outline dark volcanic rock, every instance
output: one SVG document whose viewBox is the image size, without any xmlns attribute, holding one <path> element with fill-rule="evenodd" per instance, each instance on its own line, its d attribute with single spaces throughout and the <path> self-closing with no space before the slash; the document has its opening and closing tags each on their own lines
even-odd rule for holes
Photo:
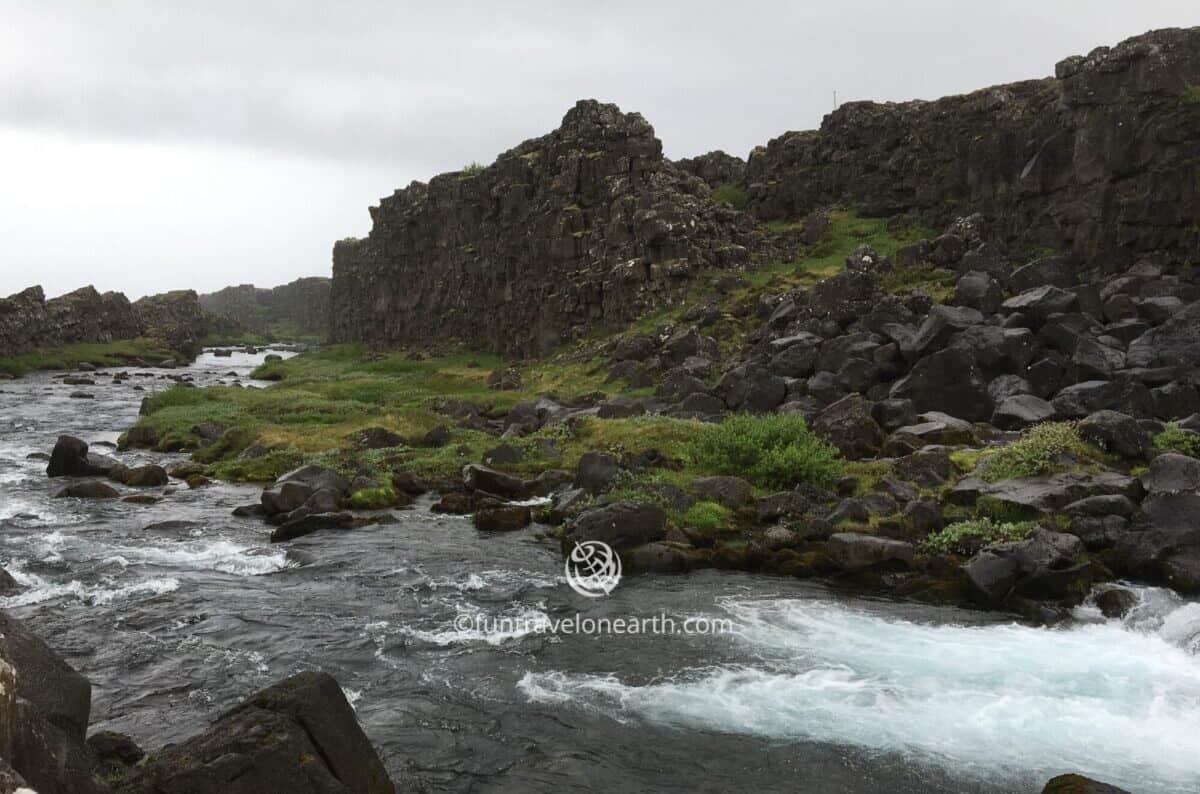
<svg viewBox="0 0 1200 794">
<path fill-rule="evenodd" d="M 826 116 L 819 131 L 789 132 L 751 153 L 746 176 L 751 211 L 764 220 L 797 218 L 816 208 L 843 203 L 874 217 L 911 213 L 938 229 L 967 207 L 988 217 L 991 236 L 1010 250 L 1073 250 L 1081 262 L 1115 267 L 1152 253 L 1179 265 L 1190 260 L 1200 244 L 1194 219 L 1200 216 L 1200 194 L 1193 188 L 1200 179 L 1200 139 L 1194 134 L 1200 107 L 1184 98 L 1200 80 L 1200 28 L 1157 30 L 1059 63 L 1052 78 L 996 86 L 938 100 L 897 103 L 848 102 Z M 1072 285 L 1072 280 L 1056 271 L 1057 263 L 1041 262 L 1037 273 L 1017 281 L 1019 286 Z M 942 261 L 958 262 L 973 243 L 969 234 L 953 234 L 956 245 Z"/>
<path fill-rule="evenodd" d="M 214 293 L 200 295 L 198 299 L 200 305 L 205 311 L 232 321 L 242 330 L 260 333 L 268 331 L 273 324 L 284 322 L 302 334 L 323 336 L 328 332 L 331 279 L 322 277 L 307 277 L 273 288 L 257 288 L 251 284 L 227 287 Z"/>
<path fill-rule="evenodd" d="M 0 756 L 33 787 L 42 794 L 88 794 L 99 791 L 92 778 L 92 760 L 84 742 L 90 710 L 91 687 L 87 680 L 76 672 L 17 620 L 0 611 Z"/>
<path fill-rule="evenodd" d="M 426 344 L 455 339 L 477 342 L 503 354 L 538 354 L 598 323 L 616 324 L 641 316 L 646 310 L 680 294 L 694 274 L 704 267 L 728 267 L 747 263 L 764 238 L 748 216 L 711 201 L 707 184 L 665 160 L 651 125 L 639 115 L 587 99 L 568 112 L 558 130 L 501 154 L 493 164 L 477 171 L 444 174 L 395 192 L 371 210 L 373 227 L 367 239 L 341 241 L 335 245 L 331 305 L 332 339 L 390 344 Z"/>
<path fill-rule="evenodd" d="M 872 416 L 871 405 L 858 393 L 843 398 L 824 409 L 813 421 L 812 428 L 815 433 L 834 446 L 850 461 L 876 456 L 884 440 L 884 433 Z"/>
<path fill-rule="evenodd" d="M 985 379 L 972 354 L 963 349 L 949 348 L 920 359 L 906 377 L 895 383 L 890 392 L 891 397 L 911 400 L 917 412 L 938 411 L 969 421 L 985 421 L 991 417 L 993 408 Z"/>
<path fill-rule="evenodd" d="M 569 549 L 573 543 L 589 540 L 601 541 L 618 551 L 624 550 L 661 540 L 665 533 L 666 515 L 658 505 L 627 502 L 619 502 L 585 510 L 564 526 L 563 547 Z"/>
<path fill-rule="evenodd" d="M 336 681 L 326 673 L 302 672 L 256 694 L 221 716 L 205 733 L 152 754 L 140 771 L 133 790 L 163 794 L 195 794 L 201 792 L 232 794 L 391 794 L 395 790 L 376 751 L 360 728 L 355 714 Z"/>
</svg>

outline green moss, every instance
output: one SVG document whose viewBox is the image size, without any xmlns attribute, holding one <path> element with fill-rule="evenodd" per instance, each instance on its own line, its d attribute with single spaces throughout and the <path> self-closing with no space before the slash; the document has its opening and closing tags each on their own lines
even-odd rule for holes
<svg viewBox="0 0 1200 794">
<path fill-rule="evenodd" d="M 723 505 L 709 501 L 701 501 L 692 505 L 682 516 L 682 523 L 686 526 L 701 530 L 710 531 L 722 528 L 730 525 L 732 518 L 732 512 Z"/>
<path fill-rule="evenodd" d="M 1190 104 L 1200 104 L 1200 85 L 1190 85 L 1185 91 L 1183 95 L 1184 101 Z"/>
<path fill-rule="evenodd" d="M 396 500 L 396 493 L 391 486 L 360 489 L 353 492 L 349 499 L 350 505 L 356 509 L 381 509 L 393 505 Z"/>
<path fill-rule="evenodd" d="M 1200 435 L 1186 430 L 1175 423 L 1169 423 L 1164 430 L 1155 436 L 1153 441 L 1156 448 L 1162 451 L 1178 453 L 1194 457 L 1200 455 Z"/>
<path fill-rule="evenodd" d="M 138 359 L 152 365 L 167 359 L 178 360 L 177 354 L 159 341 L 142 338 L 105 343 L 79 343 L 53 347 L 41 348 L 26 353 L 4 356 L 0 356 L 0 372 L 18 377 L 31 371 L 53 369 L 76 369 L 80 363 L 89 363 L 103 367 L 135 366 Z"/>
<path fill-rule="evenodd" d="M 1047 422 L 1027 429 L 1018 440 L 985 456 L 977 470 L 985 481 L 994 482 L 1016 478 L 1056 473 L 1081 462 L 1100 459 L 1102 455 L 1099 450 L 1083 441 L 1079 435 L 1074 422 Z"/>
<path fill-rule="evenodd" d="M 934 553 L 973 554 L 978 548 L 998 542 L 1020 540 L 1028 537 L 1036 525 L 1030 522 L 1001 522 L 986 518 L 953 523 L 936 533 L 931 534 L 922 544 L 925 550 Z"/>
<path fill-rule="evenodd" d="M 699 468 L 721 474 L 741 476 L 759 486 L 773 488 L 789 488 L 804 482 L 830 486 L 844 473 L 844 463 L 835 448 L 816 437 L 808 428 L 802 417 L 794 415 L 763 415 L 737 414 L 718 424 L 711 424 L 700 427 L 690 447 L 691 458 Z"/>
<path fill-rule="evenodd" d="M 748 197 L 744 189 L 737 185 L 731 184 L 724 184 L 713 190 L 711 196 L 713 201 L 726 204 L 734 209 L 741 211 L 745 209 L 748 204 Z"/>
</svg>

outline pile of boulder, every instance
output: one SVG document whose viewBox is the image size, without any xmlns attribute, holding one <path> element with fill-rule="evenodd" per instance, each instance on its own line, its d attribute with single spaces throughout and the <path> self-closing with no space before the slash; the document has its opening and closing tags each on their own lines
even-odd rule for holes
<svg viewBox="0 0 1200 794">
<path fill-rule="evenodd" d="M 90 451 L 87 443 L 75 437 L 64 435 L 59 437 L 49 457 L 46 472 L 49 477 L 65 477 L 73 480 L 56 493 L 57 497 L 112 499 L 120 497 L 122 493 L 100 478 L 135 488 L 151 488 L 165 486 L 169 483 L 169 474 L 162 466 L 155 464 L 128 466 L 110 456 Z"/>
</svg>

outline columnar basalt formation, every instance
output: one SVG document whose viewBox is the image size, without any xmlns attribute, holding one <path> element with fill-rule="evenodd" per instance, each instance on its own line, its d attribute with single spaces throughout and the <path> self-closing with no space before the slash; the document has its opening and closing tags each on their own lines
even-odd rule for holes
<svg viewBox="0 0 1200 794">
<path fill-rule="evenodd" d="M 231 320 L 244 330 L 262 333 L 281 326 L 306 335 L 325 335 L 329 327 L 330 278 L 306 277 L 272 288 L 260 288 L 247 284 L 227 287 L 216 292 L 200 295 L 200 304 L 205 311 Z"/>
<path fill-rule="evenodd" d="M 1018 255 L 1044 250 L 1072 250 L 1087 263 L 1115 269 L 1149 255 L 1165 266 L 1193 262 L 1200 244 L 1200 28 L 1159 30 L 1059 62 L 1053 78 L 1002 85 L 935 101 L 847 103 L 826 117 L 819 131 L 789 132 L 751 153 L 746 176 L 751 210 L 762 219 L 793 219 L 832 203 L 851 204 L 872 215 L 916 214 L 937 229 L 957 216 L 980 211 L 993 222 L 992 237 Z"/>
<path fill-rule="evenodd" d="M 333 340 L 393 344 L 427 344 L 456 340 L 475 343 L 500 353 L 520 356 L 539 353 L 598 324 L 621 324 L 673 299 L 700 268 L 742 266 L 753 259 L 765 240 L 749 217 L 712 203 L 707 185 L 668 162 L 650 124 L 639 115 L 591 100 L 579 102 L 564 118 L 560 129 L 505 152 L 489 167 L 437 176 L 427 184 L 415 182 L 371 209 L 373 228 L 366 240 L 343 240 L 335 246 L 331 328 Z"/>
</svg>

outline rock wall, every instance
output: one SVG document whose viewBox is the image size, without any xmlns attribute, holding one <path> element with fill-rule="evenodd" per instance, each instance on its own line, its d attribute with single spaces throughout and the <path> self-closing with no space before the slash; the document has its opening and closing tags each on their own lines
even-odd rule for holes
<svg viewBox="0 0 1200 794">
<path fill-rule="evenodd" d="M 232 286 L 199 297 L 201 307 L 209 313 L 222 316 L 237 323 L 242 329 L 262 333 L 281 325 L 307 335 L 314 334 L 324 335 L 328 332 L 331 279 L 322 277 L 307 277 L 273 288 L 258 288 L 251 284 Z"/>
<path fill-rule="evenodd" d="M 746 169 L 746 161 L 720 150 L 716 150 L 699 156 L 675 161 L 677 167 L 704 180 L 713 189 L 725 184 L 737 184 L 744 180 Z"/>
<path fill-rule="evenodd" d="M 482 170 L 442 174 L 426 184 L 415 182 L 372 208 L 373 229 L 365 240 L 344 240 L 334 245 L 331 334 L 334 341 L 425 345 L 453 340 L 470 342 L 505 355 L 535 355 L 598 324 L 627 322 L 674 298 L 700 268 L 742 266 L 763 252 L 766 240 L 749 217 L 711 203 L 705 183 L 668 162 L 650 124 L 637 113 L 622 113 L 617 107 L 589 100 L 577 103 L 554 133 L 522 143 Z"/>
<path fill-rule="evenodd" d="M 41 286 L 35 286 L 0 300 L 0 350 L 7 354 L 21 353 L 40 348 L 80 342 L 103 343 L 139 337 L 159 339 L 173 349 L 190 355 L 198 352 L 200 338 L 207 332 L 209 321 L 201 309 L 195 291 L 177 291 L 146 297 L 132 303 L 120 292 L 99 293 L 91 285 L 47 301 Z"/>
<path fill-rule="evenodd" d="M 992 223 L 991 236 L 1015 254 L 1070 249 L 1091 264 L 1117 269 L 1147 255 L 1166 265 L 1196 261 L 1200 235 L 1200 28 L 1159 30 L 1058 63 L 1055 77 L 999 86 L 937 100 L 900 103 L 852 102 L 825 117 L 820 130 L 787 133 L 752 152 L 745 177 L 752 211 L 763 220 L 799 218 L 811 210 L 834 203 L 854 204 L 870 215 L 917 214 L 937 229 L 957 216 L 981 211 Z"/>
</svg>

